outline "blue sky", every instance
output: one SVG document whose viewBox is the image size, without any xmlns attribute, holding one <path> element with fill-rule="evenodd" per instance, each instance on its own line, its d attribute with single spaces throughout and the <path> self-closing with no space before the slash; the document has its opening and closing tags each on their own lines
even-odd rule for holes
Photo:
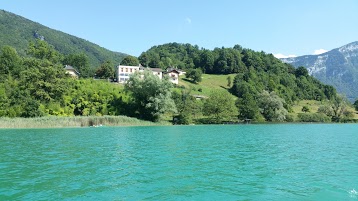
<svg viewBox="0 0 358 201">
<path fill-rule="evenodd" d="M 6 10 L 47 26 L 90 41 L 111 50 L 138 56 L 144 51 L 155 45 L 159 45 L 170 42 L 188 43 L 209 49 L 217 47 L 232 47 L 236 44 L 258 51 L 264 51 L 268 53 L 297 56 L 311 54 L 318 50 L 330 50 L 358 40 L 358 0 L 272 0 L 268 1 L 262 0 L 228 0 L 214 1 L 208 0 L 130 0 L 126 1 L 116 0 L 63 0 L 59 1 L 33 0 L 0 0 L 0 9 Z"/>
</svg>

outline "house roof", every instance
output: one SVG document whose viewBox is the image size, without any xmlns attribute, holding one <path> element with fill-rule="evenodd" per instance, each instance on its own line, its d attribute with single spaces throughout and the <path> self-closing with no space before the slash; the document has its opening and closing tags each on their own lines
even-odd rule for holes
<svg viewBox="0 0 358 201">
<path fill-rule="evenodd" d="M 155 72 L 162 72 L 164 71 L 160 68 L 156 68 L 144 67 L 140 67 L 140 70 L 145 70 L 145 69 Z"/>
<path fill-rule="evenodd" d="M 170 70 L 166 69 L 168 70 L 164 73 L 169 74 L 167 73 L 176 72 L 174 73 L 180 74 L 180 72 L 176 69 L 172 69 Z"/>
<path fill-rule="evenodd" d="M 150 70 L 156 72 L 162 72 L 164 71 L 160 68 L 147 68 Z"/>
<path fill-rule="evenodd" d="M 171 67 L 170 67 L 165 70 L 168 72 L 175 70 L 179 73 L 181 72 L 185 72 L 182 70 L 177 68 Z"/>
<path fill-rule="evenodd" d="M 65 65 L 64 69 L 66 70 L 73 71 L 77 74 L 80 74 L 75 68 L 69 65 Z"/>
</svg>

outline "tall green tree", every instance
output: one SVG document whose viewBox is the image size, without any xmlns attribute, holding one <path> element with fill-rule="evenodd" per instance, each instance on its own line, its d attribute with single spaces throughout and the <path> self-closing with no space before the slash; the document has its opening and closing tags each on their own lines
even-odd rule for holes
<svg viewBox="0 0 358 201">
<path fill-rule="evenodd" d="M 231 87 L 232 81 L 232 80 L 231 76 L 228 76 L 227 79 L 227 87 Z"/>
<path fill-rule="evenodd" d="M 98 77 L 104 79 L 109 78 L 113 78 L 114 76 L 114 69 L 113 64 L 109 61 L 105 61 L 107 62 L 102 63 L 100 67 L 98 69 L 97 67 L 96 73 L 96 77 Z"/>
<path fill-rule="evenodd" d="M 203 109 L 204 115 L 208 116 L 210 117 L 212 122 L 215 123 L 220 123 L 224 121 L 231 121 L 237 114 L 237 109 L 235 105 L 235 101 L 232 96 L 228 92 L 224 91 L 215 90 L 213 91 L 212 91 L 208 99 L 206 100 L 205 101 Z"/>
<path fill-rule="evenodd" d="M 249 93 L 244 93 L 240 99 L 238 101 L 238 107 L 239 115 L 239 119 L 243 120 L 248 119 L 255 120 L 259 120 L 260 118 L 260 111 L 258 106 L 252 94 L 248 92 Z"/>
<path fill-rule="evenodd" d="M 137 58 L 133 56 L 127 56 L 121 61 L 121 65 L 128 66 L 137 66 L 139 65 L 139 61 L 138 58 Z"/>
<path fill-rule="evenodd" d="M 49 44 L 45 41 L 41 40 L 37 40 L 34 42 L 30 42 L 29 45 L 27 52 L 27 54 L 39 59 L 46 59 L 53 63 L 59 63 L 62 59 L 63 56 L 57 51 L 56 51 L 54 47 Z"/>
<path fill-rule="evenodd" d="M 172 94 L 173 99 L 176 105 L 178 114 L 176 118 L 177 118 L 176 122 L 173 123 L 180 124 L 188 124 L 193 123 L 196 117 L 197 117 L 202 114 L 202 111 L 203 105 L 201 100 L 197 100 L 190 94 L 192 90 L 188 89 L 190 90 L 183 89 L 180 93 L 175 91 Z"/>
<path fill-rule="evenodd" d="M 125 85 L 125 90 L 130 93 L 133 98 L 133 102 L 137 111 L 137 114 L 139 118 L 152 121 L 159 121 L 163 114 L 172 112 L 173 113 L 177 111 L 175 104 L 171 96 L 171 91 L 172 83 L 167 79 L 160 79 L 150 71 L 139 72 L 137 71 L 131 76 Z"/>
<path fill-rule="evenodd" d="M 20 73 L 21 69 L 20 70 L 21 64 L 21 59 L 18 55 L 16 50 L 13 48 L 9 46 L 4 46 L 1 51 L 0 56 L 0 74 L 10 74 L 10 73 L 19 75 L 18 74 Z"/>
<path fill-rule="evenodd" d="M 202 81 L 202 73 L 201 69 L 191 69 L 187 71 L 185 75 L 187 77 L 185 78 L 191 79 L 194 83 L 198 83 Z"/>
<path fill-rule="evenodd" d="M 80 77 L 85 78 L 93 77 L 94 73 L 90 68 L 89 61 L 89 59 L 87 55 L 83 53 L 78 53 L 80 54 L 72 54 L 66 55 L 63 61 L 64 65 L 69 65 L 73 67 L 80 73 Z"/>
</svg>

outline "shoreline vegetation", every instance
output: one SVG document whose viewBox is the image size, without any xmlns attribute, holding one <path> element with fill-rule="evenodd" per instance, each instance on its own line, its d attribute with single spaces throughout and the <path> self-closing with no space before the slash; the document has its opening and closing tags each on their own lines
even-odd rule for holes
<svg viewBox="0 0 358 201">
<path fill-rule="evenodd" d="M 148 126 L 165 125 L 169 125 L 169 122 L 160 122 L 156 123 L 148 121 L 141 120 L 134 118 L 123 116 L 78 116 L 70 117 L 50 116 L 45 117 L 25 118 L 0 118 L 0 129 L 9 128 L 58 128 L 81 127 L 88 127 L 111 126 Z"/>
<path fill-rule="evenodd" d="M 42 128 L 80 128 L 91 127 L 114 126 L 170 126 L 181 125 L 179 124 L 173 124 L 169 121 L 164 121 L 156 122 L 146 121 L 130 117 L 122 116 L 75 116 L 71 117 L 57 116 L 47 116 L 45 117 L 23 118 L 19 117 L 13 118 L 4 117 L 0 118 L 0 129 L 19 129 Z M 219 125 L 241 125 L 250 124 L 254 125 L 261 124 L 321 124 L 358 123 L 358 119 L 352 119 L 350 120 L 341 122 L 321 121 L 303 121 L 281 122 L 263 122 L 251 121 L 247 122 L 243 121 L 233 122 L 224 122 Z M 200 123 L 198 124 L 189 124 L 192 125 L 209 125 L 207 124 Z"/>
</svg>

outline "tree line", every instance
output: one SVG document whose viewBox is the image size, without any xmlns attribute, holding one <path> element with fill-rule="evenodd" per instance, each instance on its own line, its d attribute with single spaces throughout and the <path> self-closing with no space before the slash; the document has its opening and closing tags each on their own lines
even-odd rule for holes
<svg viewBox="0 0 358 201">
<path fill-rule="evenodd" d="M 337 95 L 333 87 L 321 83 L 309 75 L 306 69 L 302 67 L 296 69 L 275 59 L 272 55 L 243 49 L 237 46 L 233 48 L 221 48 L 218 52 L 227 49 L 236 53 L 235 58 L 241 58 L 238 66 L 234 68 L 228 67 L 220 72 L 237 72 L 234 80 L 228 79 L 229 90 L 213 91 L 207 99 L 199 100 L 192 96 L 190 89 L 183 87 L 175 87 L 165 78 L 161 80 L 148 71 L 143 74 L 135 73 L 124 87 L 120 85 L 92 79 L 90 75 L 90 69 L 85 54 L 76 54 L 62 55 L 45 41 L 38 40 L 30 43 L 25 56 L 20 56 L 14 48 L 7 46 L 3 47 L 0 53 L 0 117 L 33 117 L 53 115 L 57 116 L 124 115 L 152 121 L 157 121 L 170 118 L 174 115 L 175 123 L 185 124 L 196 123 L 219 123 L 250 119 L 256 121 L 290 121 L 289 113 L 295 101 L 304 100 L 312 100 L 327 101 L 333 104 L 320 108 L 320 117 L 301 115 L 303 119 L 309 120 L 313 118 L 328 118 L 337 121 L 349 115 L 344 105 L 345 101 Z M 95 72 L 98 77 L 106 78 L 114 75 L 114 65 L 107 60 L 97 67 Z M 199 77 L 195 82 L 200 82 L 200 72 L 207 69 L 195 66 L 187 66 L 189 78 L 194 80 Z M 74 79 L 65 73 L 63 65 L 69 65 L 75 66 L 80 73 L 80 79 Z M 121 64 L 132 65 L 140 62 L 142 58 L 128 57 Z M 176 52 L 180 55 L 181 49 L 198 49 L 197 47 L 188 45 L 174 45 L 180 48 Z M 175 59 L 181 57 L 173 53 Z M 214 64 L 213 69 L 220 69 Z"/>
</svg>

